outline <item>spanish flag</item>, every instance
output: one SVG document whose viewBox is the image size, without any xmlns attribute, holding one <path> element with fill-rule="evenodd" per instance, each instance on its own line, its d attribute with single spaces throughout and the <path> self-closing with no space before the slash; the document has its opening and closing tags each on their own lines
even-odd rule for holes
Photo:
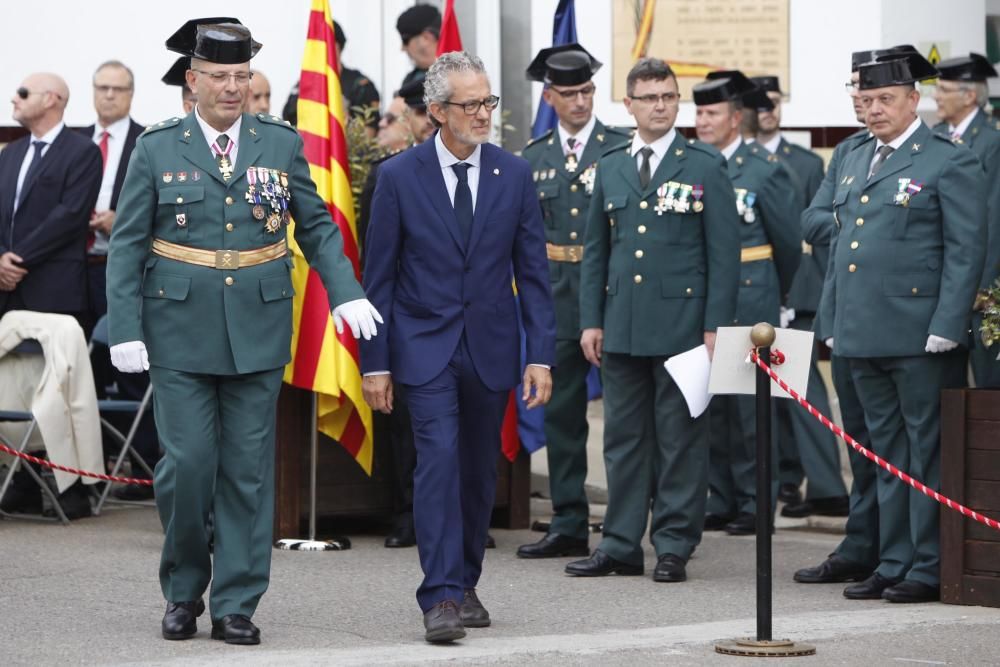
<svg viewBox="0 0 1000 667">
<path fill-rule="evenodd" d="M 348 327 L 338 336 L 332 320 L 327 293 L 318 275 L 310 269 L 294 237 L 294 224 L 289 227 L 289 246 L 294 258 L 292 278 L 296 293 L 293 304 L 292 360 L 285 369 L 284 382 L 318 393 L 318 427 L 321 432 L 338 441 L 370 476 L 372 465 L 372 415 L 362 396 L 358 346 Z M 356 276 L 360 278 L 358 246 L 345 131 L 346 121 L 334 33 L 328 0 L 312 0 L 301 73 L 298 107 L 298 130 L 303 138 L 305 155 L 320 197 L 325 201 L 333 222 L 339 227 L 345 254 L 353 263 Z"/>
</svg>

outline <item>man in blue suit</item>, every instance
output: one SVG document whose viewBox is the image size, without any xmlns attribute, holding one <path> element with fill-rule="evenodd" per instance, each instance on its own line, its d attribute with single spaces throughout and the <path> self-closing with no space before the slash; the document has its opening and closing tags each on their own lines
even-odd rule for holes
<svg viewBox="0 0 1000 667">
<path fill-rule="evenodd" d="M 498 98 L 492 92 L 481 60 L 462 51 L 442 55 L 427 72 L 424 101 L 439 132 L 430 140 L 382 163 L 373 200 L 367 240 L 365 291 L 386 319 L 387 334 L 361 345 L 364 398 L 375 410 L 392 411 L 394 390 L 405 392 L 411 414 L 417 458 L 414 485 L 414 522 L 424 579 L 417 592 L 429 642 L 447 642 L 465 637 L 465 627 L 488 627 L 491 618 L 476 596 L 494 496 L 501 423 L 509 392 L 519 381 L 519 334 L 511 278 L 516 279 L 528 347 L 523 382 L 529 409 L 546 403 L 551 393 L 550 367 L 554 360 L 555 320 L 550 290 L 542 220 L 529 164 L 487 143 Z"/>
</svg>

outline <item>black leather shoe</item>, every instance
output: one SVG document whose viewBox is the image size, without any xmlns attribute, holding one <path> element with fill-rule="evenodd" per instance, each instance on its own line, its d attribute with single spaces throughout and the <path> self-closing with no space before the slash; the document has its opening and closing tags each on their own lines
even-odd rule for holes
<svg viewBox="0 0 1000 667">
<path fill-rule="evenodd" d="M 488 612 L 482 604 L 477 595 L 475 589 L 466 589 L 464 592 L 463 601 L 459 610 L 459 617 L 463 626 L 467 628 L 481 628 L 490 626 L 491 620 Z"/>
<path fill-rule="evenodd" d="M 430 643 L 448 643 L 465 637 L 466 633 L 459 615 L 459 608 L 453 600 L 446 600 L 434 605 L 431 609 L 424 613 L 425 640 Z"/>
<path fill-rule="evenodd" d="M 654 582 L 682 582 L 686 580 L 686 576 L 685 561 L 673 554 L 666 553 L 659 556 L 653 575 Z"/>
<path fill-rule="evenodd" d="M 843 594 L 845 598 L 854 600 L 881 599 L 883 591 L 900 582 L 886 578 L 875 572 L 868 578 L 860 582 L 845 588 Z"/>
<path fill-rule="evenodd" d="M 853 581 L 862 581 L 872 575 L 872 568 L 844 558 L 836 554 L 831 554 L 824 562 L 817 566 L 799 569 L 793 576 L 794 581 L 801 583 L 837 583 Z"/>
<path fill-rule="evenodd" d="M 753 535 L 756 531 L 756 519 L 755 514 L 747 513 L 740 513 L 736 518 L 724 526 L 725 532 L 731 535 Z"/>
<path fill-rule="evenodd" d="M 595 577 L 616 574 L 624 576 L 641 576 L 644 571 L 643 565 L 632 565 L 617 560 L 599 550 L 595 550 L 589 558 L 569 563 L 565 567 L 565 573 L 576 576 Z"/>
<path fill-rule="evenodd" d="M 412 514 L 398 517 L 392 530 L 385 540 L 384 545 L 387 548 L 404 548 L 411 547 L 416 545 L 416 539 L 413 521 Z"/>
<path fill-rule="evenodd" d="M 813 515 L 845 517 L 849 515 L 849 496 L 837 496 L 835 497 L 813 499 L 796 504 L 789 504 L 782 508 L 781 515 L 790 518 L 801 518 Z"/>
<path fill-rule="evenodd" d="M 204 613 L 205 607 L 203 599 L 195 601 L 183 602 L 168 602 L 161 625 L 163 638 L 169 640 L 182 640 L 192 638 L 197 632 L 197 626 L 196 619 Z"/>
<path fill-rule="evenodd" d="M 219 620 L 213 619 L 211 637 L 215 640 L 224 640 L 226 644 L 247 645 L 255 645 L 260 643 L 260 631 L 251 621 L 249 617 L 239 614 L 230 614 Z"/>
<path fill-rule="evenodd" d="M 119 500 L 126 501 L 137 501 L 150 500 L 155 497 L 153 486 L 137 484 L 133 483 L 114 489 L 111 495 Z"/>
<path fill-rule="evenodd" d="M 801 503 L 803 500 L 799 486 L 791 483 L 782 483 L 779 488 L 777 499 L 786 504 L 792 505 Z"/>
<path fill-rule="evenodd" d="M 908 579 L 905 579 L 901 582 L 882 591 L 881 597 L 886 600 L 896 603 L 914 603 L 931 602 L 940 600 L 940 588 L 917 581 Z"/>
<path fill-rule="evenodd" d="M 59 503 L 67 519 L 73 520 L 92 516 L 92 510 L 90 502 L 90 491 L 78 480 L 57 497 Z M 50 517 L 58 516 L 54 509 L 47 509 L 43 511 L 43 516 Z"/>
<path fill-rule="evenodd" d="M 496 542 L 492 535 L 488 534 L 487 535 L 485 546 L 486 549 L 496 549 Z"/>
<path fill-rule="evenodd" d="M 520 558 L 534 559 L 539 558 L 572 557 L 589 556 L 588 538 L 581 539 L 564 536 L 557 533 L 549 533 L 537 542 L 520 546 L 515 554 Z"/>
<path fill-rule="evenodd" d="M 734 517 L 726 515 L 712 514 L 705 514 L 704 525 L 704 531 L 719 531 L 724 529 L 726 525 L 732 521 Z"/>
</svg>

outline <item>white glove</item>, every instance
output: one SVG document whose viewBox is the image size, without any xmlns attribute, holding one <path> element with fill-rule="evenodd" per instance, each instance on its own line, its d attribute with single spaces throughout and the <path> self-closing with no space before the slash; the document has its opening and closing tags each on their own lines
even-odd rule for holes
<svg viewBox="0 0 1000 667">
<path fill-rule="evenodd" d="M 932 334 L 928 336 L 925 348 L 925 351 L 931 353 L 940 353 L 952 350 L 958 347 L 959 343 Z"/>
<path fill-rule="evenodd" d="M 118 371 L 125 373 L 137 373 L 145 371 L 149 369 L 149 362 L 146 347 L 142 341 L 131 341 L 111 346 L 110 351 L 111 362 Z"/>
<path fill-rule="evenodd" d="M 782 306 L 780 312 L 780 328 L 788 328 L 789 324 L 795 319 L 796 315 L 794 308 L 787 308 Z"/>
<path fill-rule="evenodd" d="M 834 344 L 834 338 L 832 337 L 828 337 L 830 338 L 825 339 L 824 344 L 830 349 L 832 349 Z"/>
<path fill-rule="evenodd" d="M 369 340 L 378 333 L 374 322 L 383 323 L 383 319 L 373 305 L 367 299 L 363 298 L 346 302 L 336 307 L 332 312 L 336 329 L 338 334 L 343 332 L 344 322 L 348 325 L 354 338 L 359 338 L 363 336 L 365 340 Z"/>
</svg>

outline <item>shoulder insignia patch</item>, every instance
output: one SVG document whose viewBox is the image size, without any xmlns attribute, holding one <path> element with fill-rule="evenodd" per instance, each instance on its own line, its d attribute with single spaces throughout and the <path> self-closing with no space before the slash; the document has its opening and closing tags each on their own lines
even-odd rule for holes
<svg viewBox="0 0 1000 667">
<path fill-rule="evenodd" d="M 264 123 L 285 128 L 292 131 L 295 131 L 289 122 L 276 115 L 269 115 L 261 113 L 256 115 L 257 119 Z"/>
<path fill-rule="evenodd" d="M 767 156 L 767 161 L 773 163 L 774 163 L 778 162 L 778 158 L 775 154 L 771 154 Z"/>
<path fill-rule="evenodd" d="M 177 117 L 173 117 L 173 118 L 162 121 L 155 124 L 147 126 L 143 134 L 148 134 L 157 131 L 176 126 L 180 121 L 181 119 Z"/>
</svg>

